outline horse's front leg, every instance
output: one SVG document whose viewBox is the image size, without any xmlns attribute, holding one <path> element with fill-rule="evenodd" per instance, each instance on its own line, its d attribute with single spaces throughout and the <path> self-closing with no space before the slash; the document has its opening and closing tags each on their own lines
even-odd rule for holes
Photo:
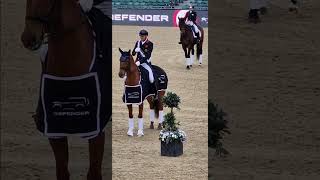
<svg viewBox="0 0 320 180">
<path fill-rule="evenodd" d="M 149 113 L 150 121 L 150 129 L 154 129 L 154 125 L 155 113 L 154 105 L 154 101 L 152 96 L 148 96 L 150 97 L 147 97 L 147 100 L 149 104 L 150 108 L 150 115 Z"/>
<path fill-rule="evenodd" d="M 194 54 L 195 50 L 194 49 L 194 45 L 191 50 L 190 64 L 191 68 L 194 62 L 195 55 Z"/>
<path fill-rule="evenodd" d="M 192 48 L 187 48 L 187 69 L 190 69 L 191 65 L 190 55 L 191 49 Z"/>
<path fill-rule="evenodd" d="M 96 137 L 89 140 L 89 154 L 90 164 L 89 171 L 87 175 L 87 180 L 102 180 L 102 172 L 101 174 L 103 156 L 104 152 L 105 136 L 105 132 L 101 133 Z"/>
<path fill-rule="evenodd" d="M 133 136 L 134 124 L 133 114 L 132 105 L 127 105 L 128 111 L 129 111 L 128 126 L 128 130 L 127 135 L 129 136 Z"/>
<path fill-rule="evenodd" d="M 143 118 L 143 104 L 142 102 L 139 106 L 139 110 L 138 121 L 138 131 L 137 135 L 140 137 L 144 135 L 143 130 L 144 121 Z"/>
<path fill-rule="evenodd" d="M 65 136 L 65 138 L 61 138 L 57 139 L 53 138 L 49 138 L 49 141 L 51 146 L 54 153 L 55 158 L 56 162 L 56 174 L 57 180 L 70 180 L 70 174 L 68 168 L 68 162 L 69 158 L 68 149 L 68 140 Z"/>
<path fill-rule="evenodd" d="M 184 45 L 182 45 L 185 56 L 185 58 L 187 69 L 189 69 L 188 55 L 188 51 L 186 46 Z"/>
</svg>

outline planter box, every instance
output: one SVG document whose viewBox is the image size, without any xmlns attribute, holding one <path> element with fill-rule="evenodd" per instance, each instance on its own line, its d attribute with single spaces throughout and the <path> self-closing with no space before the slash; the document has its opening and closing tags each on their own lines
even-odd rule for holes
<svg viewBox="0 0 320 180">
<path fill-rule="evenodd" d="M 161 156 L 166 156 L 175 157 L 179 156 L 183 154 L 183 143 L 181 141 L 175 142 L 177 141 L 170 143 L 166 144 L 166 143 L 161 141 Z"/>
</svg>

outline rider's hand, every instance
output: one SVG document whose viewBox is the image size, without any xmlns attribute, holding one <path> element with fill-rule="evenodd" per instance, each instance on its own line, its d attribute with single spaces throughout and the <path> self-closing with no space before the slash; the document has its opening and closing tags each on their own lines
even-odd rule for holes
<svg viewBox="0 0 320 180">
<path fill-rule="evenodd" d="M 136 48 L 135 51 L 136 53 L 137 51 L 137 53 L 141 51 L 141 49 L 140 48 Z"/>
<path fill-rule="evenodd" d="M 140 61 L 136 61 L 135 64 L 138 66 L 140 66 Z"/>
</svg>

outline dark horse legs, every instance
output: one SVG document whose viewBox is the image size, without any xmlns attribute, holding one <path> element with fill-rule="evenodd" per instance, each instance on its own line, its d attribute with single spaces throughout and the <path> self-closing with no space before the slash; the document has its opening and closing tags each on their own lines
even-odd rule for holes
<svg viewBox="0 0 320 180">
<path fill-rule="evenodd" d="M 102 172 L 101 174 L 102 163 L 104 151 L 105 137 L 105 132 L 101 133 L 96 137 L 92 139 L 89 140 L 89 151 L 90 165 L 89 170 L 87 176 L 87 180 L 102 180 Z"/>
<path fill-rule="evenodd" d="M 101 133 L 96 137 L 94 138 L 89 140 L 89 149 L 90 165 L 89 170 L 87 176 L 87 180 L 102 180 L 102 174 L 101 172 L 103 156 L 104 152 L 105 134 L 106 133 Z M 69 155 L 68 152 L 68 140 L 67 138 L 63 138 L 55 139 L 49 138 L 49 141 L 54 153 L 55 158 L 56 162 L 56 174 L 57 180 L 70 180 L 70 174 L 68 168 Z"/>
<path fill-rule="evenodd" d="M 68 140 L 67 138 L 63 138 L 55 139 L 49 138 L 49 141 L 51 146 L 54 153 L 55 158 L 56 162 L 56 174 L 57 180 L 69 180 L 70 178 L 70 174 L 68 168 L 68 162 L 69 158 L 68 151 Z"/>
</svg>

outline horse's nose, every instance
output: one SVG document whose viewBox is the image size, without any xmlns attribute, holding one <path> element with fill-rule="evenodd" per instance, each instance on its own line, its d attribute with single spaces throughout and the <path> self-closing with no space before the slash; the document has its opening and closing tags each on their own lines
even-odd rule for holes
<svg viewBox="0 0 320 180">
<path fill-rule="evenodd" d="M 123 78 L 124 77 L 124 73 L 121 71 L 120 70 L 118 74 L 120 78 Z"/>
</svg>

